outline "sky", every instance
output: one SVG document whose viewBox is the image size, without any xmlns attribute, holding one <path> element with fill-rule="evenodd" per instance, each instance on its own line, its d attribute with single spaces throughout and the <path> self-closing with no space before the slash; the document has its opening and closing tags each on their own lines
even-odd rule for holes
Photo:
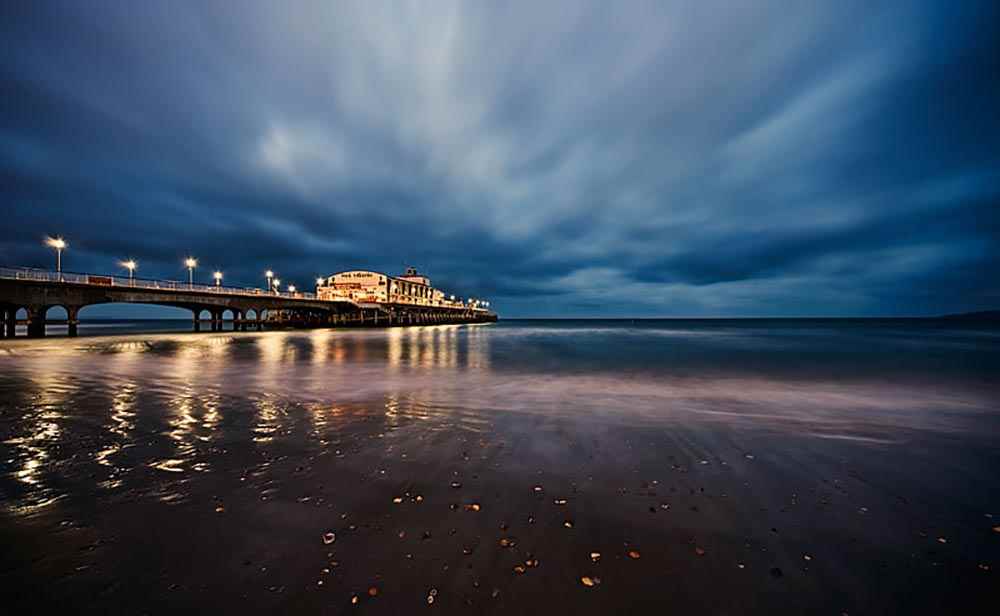
<svg viewBox="0 0 1000 616">
<path fill-rule="evenodd" d="M 490 299 L 502 317 L 843 316 L 921 315 L 1000 308 L 1000 3 L 985 2 L 759 1 L 350 2 L 102 1 L 88 2 L 7 2 L 0 4 L 0 208 L 0 264 L 52 268 L 55 256 L 42 243 L 46 235 L 65 236 L 64 270 L 121 274 L 119 260 L 135 257 L 142 277 L 185 279 L 184 257 L 198 257 L 200 279 L 222 269 L 227 285 L 262 285 L 265 268 L 306 289 L 317 276 L 354 268 L 398 272 L 412 264 L 448 293 Z M 82 316 L 138 314 L 94 307 Z"/>
</svg>

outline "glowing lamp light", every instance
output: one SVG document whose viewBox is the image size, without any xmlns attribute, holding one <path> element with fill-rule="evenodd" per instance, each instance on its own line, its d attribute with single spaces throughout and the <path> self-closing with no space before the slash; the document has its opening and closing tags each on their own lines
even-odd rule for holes
<svg viewBox="0 0 1000 616">
<path fill-rule="evenodd" d="M 57 256 L 56 270 L 61 274 L 61 252 L 68 247 L 68 243 L 61 237 L 50 237 L 52 236 L 46 238 L 46 245 L 56 250 Z"/>
<path fill-rule="evenodd" d="M 192 257 L 187 257 L 184 263 L 189 271 L 189 286 L 193 286 L 193 270 L 197 265 L 197 260 Z"/>
<path fill-rule="evenodd" d="M 213 277 L 215 280 L 216 286 L 220 286 L 221 285 L 221 281 L 223 277 L 223 273 L 220 271 L 216 271 L 213 273 Z"/>
<path fill-rule="evenodd" d="M 129 277 L 131 283 L 134 275 L 134 271 L 137 267 L 137 263 L 134 259 L 130 259 L 125 261 L 120 262 L 120 265 L 129 271 Z"/>
<path fill-rule="evenodd" d="M 288 292 L 293 293 L 297 292 L 296 291 L 296 287 L 293 285 L 289 285 L 288 288 Z"/>
</svg>

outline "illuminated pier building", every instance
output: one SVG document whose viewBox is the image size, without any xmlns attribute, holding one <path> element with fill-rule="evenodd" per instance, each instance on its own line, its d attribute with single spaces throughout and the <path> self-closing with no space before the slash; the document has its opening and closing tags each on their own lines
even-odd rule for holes
<svg viewBox="0 0 1000 616">
<path fill-rule="evenodd" d="M 433 307 L 456 308 L 466 307 L 461 300 L 456 300 L 454 295 L 446 295 L 443 291 L 433 287 L 429 278 L 417 272 L 415 268 L 409 267 L 403 275 L 393 276 L 383 273 L 365 270 L 354 270 L 337 273 L 325 278 L 317 287 L 316 294 L 319 299 L 331 301 L 346 299 L 361 304 L 390 304 Z M 470 300 L 470 304 L 479 307 L 480 303 L 476 300 Z"/>
</svg>

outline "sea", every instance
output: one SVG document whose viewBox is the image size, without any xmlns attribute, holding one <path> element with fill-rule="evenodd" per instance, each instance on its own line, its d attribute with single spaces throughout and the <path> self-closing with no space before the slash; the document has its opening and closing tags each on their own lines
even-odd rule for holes
<svg viewBox="0 0 1000 616">
<path fill-rule="evenodd" d="M 78 339 L 61 336 L 0 341 L 0 581 L 5 613 L 159 613 L 736 614 L 892 614 L 991 613 L 996 609 L 1000 552 L 1000 323 L 914 319 L 503 320 L 490 324 L 413 327 L 192 333 L 190 321 L 83 322 Z"/>
</svg>

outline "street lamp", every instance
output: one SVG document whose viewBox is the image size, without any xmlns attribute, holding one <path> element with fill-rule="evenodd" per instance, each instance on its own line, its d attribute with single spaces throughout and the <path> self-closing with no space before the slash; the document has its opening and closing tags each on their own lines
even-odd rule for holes
<svg viewBox="0 0 1000 616">
<path fill-rule="evenodd" d="M 192 257 L 188 257 L 184 263 L 189 271 L 189 286 L 193 288 L 193 270 L 197 265 L 197 260 Z"/>
<path fill-rule="evenodd" d="M 57 253 L 57 272 L 61 274 L 61 253 L 68 245 L 64 239 L 60 237 L 47 237 L 46 243 L 48 246 L 55 249 Z"/>
<path fill-rule="evenodd" d="M 293 285 L 289 285 L 288 288 L 288 292 L 294 294 L 296 291 L 296 287 Z"/>
<path fill-rule="evenodd" d="M 280 287 L 281 283 L 280 279 L 275 278 L 274 280 L 273 278 L 273 289 L 276 294 L 280 294 Z"/>
<path fill-rule="evenodd" d="M 220 271 L 215 271 L 213 274 L 214 280 L 215 278 L 215 283 L 216 287 L 220 287 L 223 276 L 223 273 Z"/>
<path fill-rule="evenodd" d="M 129 271 L 129 276 L 130 286 L 134 284 L 134 271 L 137 267 L 137 263 L 134 259 L 130 259 L 125 261 L 120 262 L 120 265 L 125 268 Z"/>
<path fill-rule="evenodd" d="M 272 270 L 268 270 L 265 272 L 265 276 L 267 283 L 267 289 L 270 291 L 272 288 L 272 279 L 274 278 L 274 274 Z"/>
<path fill-rule="evenodd" d="M 318 287 L 323 285 L 325 281 L 324 278 L 320 277 L 319 276 L 316 280 L 316 286 Z"/>
</svg>

